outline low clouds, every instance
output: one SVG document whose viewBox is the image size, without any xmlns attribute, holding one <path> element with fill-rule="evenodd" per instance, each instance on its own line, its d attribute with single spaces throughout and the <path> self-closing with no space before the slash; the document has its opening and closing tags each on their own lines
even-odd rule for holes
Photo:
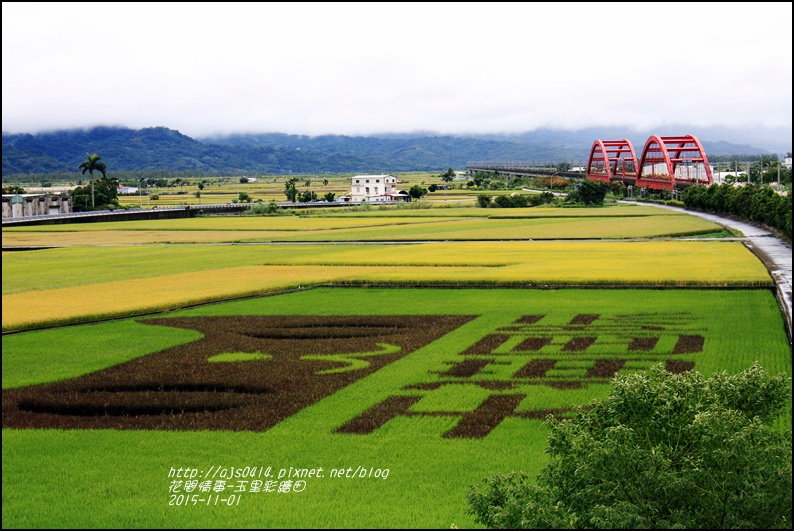
<svg viewBox="0 0 794 531">
<path fill-rule="evenodd" d="M 28 132 L 106 124 L 138 128 L 162 125 L 195 137 L 216 133 L 276 131 L 305 134 L 358 134 L 427 130 L 445 133 L 525 131 L 540 127 L 576 128 L 606 125 L 623 125 L 640 128 L 675 122 L 702 125 L 792 127 L 791 3 L 672 4 L 507 3 L 469 4 L 225 4 L 35 4 L 7 2 L 3 4 L 3 131 Z"/>
</svg>

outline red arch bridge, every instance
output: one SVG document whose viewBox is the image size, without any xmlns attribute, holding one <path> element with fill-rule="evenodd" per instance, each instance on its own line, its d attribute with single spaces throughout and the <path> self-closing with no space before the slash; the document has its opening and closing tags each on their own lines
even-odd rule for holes
<svg viewBox="0 0 794 531">
<path fill-rule="evenodd" d="M 646 142 L 638 162 L 633 146 L 629 140 L 595 140 L 591 149 L 586 174 L 587 180 L 596 180 L 608 183 L 616 180 L 642 188 L 670 190 L 686 187 L 695 184 L 709 185 L 713 183 L 712 171 L 700 141 L 692 135 L 674 136 L 660 136 L 652 135 Z"/>
<path fill-rule="evenodd" d="M 608 183 L 618 181 L 640 188 L 663 190 L 681 189 L 694 184 L 709 185 L 713 183 L 712 171 L 705 152 L 699 140 L 692 135 L 674 136 L 654 136 L 648 138 L 638 160 L 632 143 L 628 139 L 614 140 L 595 140 L 591 148 L 587 167 L 585 171 L 559 171 L 550 165 L 540 166 L 536 163 L 525 161 L 484 161 L 467 163 L 467 169 L 470 173 L 479 172 L 493 172 L 508 176 L 537 176 L 550 175 L 572 178 L 585 178 Z"/>
</svg>

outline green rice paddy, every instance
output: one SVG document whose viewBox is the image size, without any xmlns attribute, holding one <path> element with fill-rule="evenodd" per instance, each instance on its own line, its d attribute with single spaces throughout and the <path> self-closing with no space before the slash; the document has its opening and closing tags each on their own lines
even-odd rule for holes
<svg viewBox="0 0 794 531">
<path fill-rule="evenodd" d="M 321 288 L 302 292 L 200 307 L 172 315 L 191 318 L 284 315 L 342 316 L 393 315 L 396 325 L 402 315 L 470 315 L 474 318 L 434 342 L 341 389 L 264 432 L 3 429 L 3 527 L 176 527 L 426 527 L 473 526 L 465 512 L 467 487 L 494 473 L 521 469 L 535 475 L 545 463 L 545 429 L 541 421 L 545 410 L 564 410 L 608 393 L 608 381 L 592 372 L 599 364 L 625 358 L 619 372 L 640 370 L 671 359 L 691 363 L 703 373 L 738 372 L 758 360 L 768 371 L 792 373 L 790 352 L 776 300 L 768 290 L 701 291 L 695 290 L 476 290 Z M 4 336 L 3 389 L 41 382 L 59 381 L 198 339 L 191 331 L 129 320 Z M 272 492 L 250 492 L 255 478 L 230 478 L 220 487 L 215 476 L 207 493 L 174 476 L 181 466 L 212 476 L 212 470 L 270 470 Z M 485 436 L 449 436 L 487 407 L 508 413 Z M 377 407 L 401 401 L 411 404 L 368 433 L 343 431 Z M 682 338 L 702 337 L 695 347 L 673 355 Z M 568 349 L 576 338 L 596 338 L 585 348 Z M 266 358 L 234 360 L 234 351 L 226 363 L 270 363 Z M 550 360 L 557 363 L 540 376 L 525 369 L 537 365 L 549 366 Z M 289 478 L 289 468 L 314 472 L 312 476 Z M 489 348 L 478 347 L 485 338 L 502 338 Z M 294 490 L 278 492 L 288 478 Z M 790 430 L 790 416 L 777 425 Z M 68 351 L 74 357 L 55 364 Z"/>
</svg>

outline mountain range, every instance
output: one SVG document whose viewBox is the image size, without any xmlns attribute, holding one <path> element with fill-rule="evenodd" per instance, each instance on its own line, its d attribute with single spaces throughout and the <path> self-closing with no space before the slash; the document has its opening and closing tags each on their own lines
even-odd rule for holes
<svg viewBox="0 0 794 531">
<path fill-rule="evenodd" d="M 709 155 L 783 154 L 792 132 L 777 145 L 754 145 L 740 142 L 740 132 L 715 129 L 702 131 L 714 137 L 706 137 L 700 132 L 670 126 L 652 131 L 629 131 L 618 128 L 590 128 L 573 131 L 542 129 L 517 134 L 447 135 L 424 133 L 359 136 L 330 135 L 310 136 L 278 133 L 234 134 L 194 139 L 166 126 L 137 129 L 101 126 L 88 129 L 63 130 L 33 134 L 2 134 L 2 175 L 76 172 L 86 153 L 99 153 L 110 171 L 177 170 L 201 175 L 258 173 L 262 174 L 433 171 L 449 168 L 462 169 L 471 161 L 522 160 L 540 164 L 566 161 L 574 165 L 585 165 L 594 139 L 631 139 L 638 157 L 649 135 L 696 134 Z"/>
</svg>

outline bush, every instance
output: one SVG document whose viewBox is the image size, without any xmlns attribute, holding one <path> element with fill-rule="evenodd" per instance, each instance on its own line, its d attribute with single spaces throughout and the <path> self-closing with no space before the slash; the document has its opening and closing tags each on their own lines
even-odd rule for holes
<svg viewBox="0 0 794 531">
<path fill-rule="evenodd" d="M 483 194 L 479 194 L 477 197 L 477 203 L 479 207 L 481 207 L 486 208 L 490 206 L 492 200 L 491 196 Z"/>
<path fill-rule="evenodd" d="M 469 491 L 469 511 L 479 523 L 491 528 L 737 528 L 755 527 L 790 528 L 792 520 L 792 471 L 791 432 L 772 432 L 769 425 L 784 413 L 791 398 L 791 380 L 784 373 L 773 377 L 756 365 L 732 377 L 720 372 L 707 379 L 697 371 L 671 375 L 661 364 L 644 374 L 618 376 L 613 380 L 611 395 L 574 410 L 574 418 L 562 420 L 547 419 L 550 462 L 541 471 L 534 486 L 524 472 L 492 476 Z"/>
<path fill-rule="evenodd" d="M 271 201 L 266 204 L 261 202 L 254 205 L 248 208 L 242 215 L 279 215 L 285 213 L 278 205 L 275 201 Z"/>
<path fill-rule="evenodd" d="M 549 192 L 545 192 L 541 194 L 525 195 L 515 193 L 510 195 L 500 195 L 493 198 L 490 196 L 482 194 L 477 196 L 478 206 L 485 208 L 487 207 L 504 208 L 520 208 L 533 207 L 555 202 L 555 196 Z"/>
<path fill-rule="evenodd" d="M 586 180 L 581 183 L 576 191 L 577 202 L 581 202 L 585 204 L 585 206 L 602 205 L 607 192 L 609 188 L 606 184 L 600 181 L 596 181 Z M 569 199 L 570 199 L 573 194 L 569 194 Z"/>
</svg>

